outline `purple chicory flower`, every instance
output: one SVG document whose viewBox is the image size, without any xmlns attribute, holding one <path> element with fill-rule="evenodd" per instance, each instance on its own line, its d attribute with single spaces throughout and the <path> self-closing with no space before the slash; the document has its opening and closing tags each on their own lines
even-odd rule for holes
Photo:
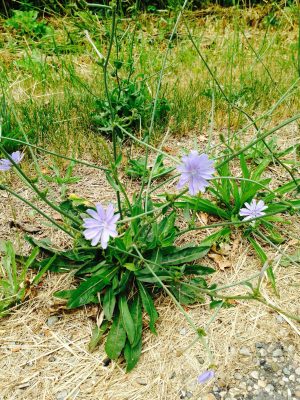
<svg viewBox="0 0 300 400">
<path fill-rule="evenodd" d="M 10 170 L 13 166 L 13 165 L 9 159 L 0 159 L 0 171 L 6 171 Z M 13 152 L 10 156 L 16 164 L 19 164 L 22 160 L 24 156 L 24 153 L 19 152 L 21 151 L 15 151 L 17 152 Z"/>
<path fill-rule="evenodd" d="M 209 159 L 207 154 L 203 154 L 199 155 L 197 151 L 193 149 L 190 154 L 182 157 L 182 164 L 177 166 L 177 170 L 181 173 L 181 176 L 177 187 L 180 189 L 188 183 L 189 189 L 189 193 L 194 196 L 200 192 L 204 193 L 207 186 L 209 186 L 208 180 L 211 179 L 215 171 L 213 167 L 214 161 Z"/>
<path fill-rule="evenodd" d="M 245 205 L 245 207 L 240 209 L 239 215 L 245 217 L 243 220 L 245 221 L 251 219 L 263 216 L 264 215 L 265 215 L 264 209 L 265 210 L 269 207 L 265 206 L 265 205 L 264 201 L 260 200 L 257 203 L 257 200 L 253 199 L 250 204 L 246 202 L 244 205 Z"/>
<path fill-rule="evenodd" d="M 84 237 L 88 240 L 91 240 L 91 245 L 96 246 L 100 242 L 103 249 L 107 249 L 108 242 L 110 237 L 116 237 L 118 234 L 116 228 L 116 223 L 120 217 L 120 214 L 114 214 L 114 208 L 112 204 L 109 204 L 106 210 L 102 207 L 102 205 L 98 203 L 96 205 L 96 211 L 88 208 L 86 212 L 93 218 L 83 218 L 84 223 L 82 227 L 86 228 L 83 233 Z"/>
<path fill-rule="evenodd" d="M 214 377 L 215 375 L 214 371 L 212 370 L 208 370 L 204 372 L 200 375 L 198 377 L 197 381 L 199 384 L 203 384 Z"/>
</svg>

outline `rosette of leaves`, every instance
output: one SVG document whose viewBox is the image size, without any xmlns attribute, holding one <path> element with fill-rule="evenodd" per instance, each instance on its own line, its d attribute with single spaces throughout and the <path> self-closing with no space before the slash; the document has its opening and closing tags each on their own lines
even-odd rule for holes
<svg viewBox="0 0 300 400">
<path fill-rule="evenodd" d="M 214 289 L 215 285 L 211 286 L 207 283 L 206 276 L 212 274 L 215 270 L 209 267 L 193 263 L 207 254 L 213 244 L 223 235 L 229 234 L 230 230 L 226 228 L 212 235 L 199 245 L 195 246 L 191 245 L 181 247 L 174 245 L 177 231 L 176 224 L 176 212 L 172 211 L 155 221 L 149 221 L 146 216 L 132 220 L 129 224 L 119 227 L 119 236 L 113 240 L 105 251 L 101 248 L 93 247 L 81 237 L 77 241 L 74 249 L 66 251 L 56 251 L 48 240 L 38 241 L 28 238 L 31 243 L 38 246 L 48 256 L 34 266 L 44 270 L 46 264 L 52 272 L 74 272 L 77 288 L 56 292 L 54 296 L 67 300 L 67 307 L 71 309 L 90 304 L 100 304 L 104 313 L 104 319 L 100 327 L 95 327 L 89 349 L 93 350 L 100 341 L 103 335 L 107 333 L 105 345 L 105 351 L 110 359 L 117 360 L 121 355 L 125 358 L 127 371 L 131 370 L 136 364 L 141 354 L 142 346 L 142 339 L 143 319 L 147 319 L 147 324 L 152 333 L 156 334 L 155 324 L 158 318 L 158 314 L 154 302 L 154 297 L 166 286 L 176 300 L 185 305 L 204 301 L 202 289 Z M 86 211 L 86 206 L 67 200 L 60 206 L 76 217 Z M 142 204 L 138 202 L 133 205 L 131 212 L 131 217 L 137 216 L 143 213 Z"/>
<path fill-rule="evenodd" d="M 139 75 L 135 79 L 127 80 L 129 79 L 118 80 L 109 94 L 110 101 L 107 97 L 97 99 L 95 103 L 95 109 L 91 117 L 93 125 L 98 132 L 104 133 L 110 135 L 112 132 L 111 116 L 111 111 L 113 111 L 115 123 L 133 132 L 139 131 L 146 126 L 150 120 L 152 113 L 154 101 L 150 93 L 143 76 Z M 155 110 L 155 121 L 160 123 L 164 121 L 170 108 L 167 100 L 163 97 L 158 99 Z M 123 141 L 123 132 L 117 127 L 115 127 L 117 135 Z"/>
<path fill-rule="evenodd" d="M 13 16 L 5 21 L 5 26 L 9 28 L 14 29 L 18 34 L 30 36 L 34 38 L 38 38 L 43 36 L 48 33 L 50 29 L 45 21 L 38 21 L 38 11 L 33 10 L 25 11 L 17 10 L 13 10 Z"/>
</svg>

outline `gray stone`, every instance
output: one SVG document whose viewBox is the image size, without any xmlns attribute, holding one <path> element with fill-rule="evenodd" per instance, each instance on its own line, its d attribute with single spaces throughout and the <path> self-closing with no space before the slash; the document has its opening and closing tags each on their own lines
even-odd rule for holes
<svg viewBox="0 0 300 400">
<path fill-rule="evenodd" d="M 294 353 L 295 349 L 296 348 L 292 345 L 289 345 L 287 350 L 289 351 L 287 352 Z"/>
<path fill-rule="evenodd" d="M 251 352 L 250 352 L 249 348 L 245 347 L 243 347 L 239 350 L 239 354 L 243 355 L 244 356 L 251 356 Z"/>
<path fill-rule="evenodd" d="M 283 351 L 282 350 L 278 348 L 279 349 L 274 350 L 272 354 L 274 358 L 275 357 L 281 357 L 283 355 Z"/>
<path fill-rule="evenodd" d="M 57 393 L 56 398 L 58 400 L 65 400 L 68 395 L 68 391 L 67 390 L 63 390 L 63 391 Z"/>
<path fill-rule="evenodd" d="M 147 382 L 145 378 L 137 378 L 136 381 L 137 383 L 143 386 L 146 386 L 147 384 Z"/>
<path fill-rule="evenodd" d="M 250 375 L 253 379 L 258 380 L 259 379 L 259 375 L 258 371 L 252 371 L 250 374 Z"/>
<path fill-rule="evenodd" d="M 203 357 L 199 356 L 196 356 L 197 360 L 199 363 L 199 364 L 203 365 L 205 361 Z"/>
<path fill-rule="evenodd" d="M 58 323 L 59 318 L 56 316 L 50 316 L 47 321 L 46 324 L 49 326 L 47 327 L 52 327 L 57 321 Z"/>
<path fill-rule="evenodd" d="M 258 386 L 262 388 L 265 388 L 267 384 L 266 382 L 262 380 L 258 380 Z"/>
<path fill-rule="evenodd" d="M 285 375 L 289 375 L 290 374 L 290 370 L 286 367 L 284 368 L 282 369 L 284 370 L 282 370 Z"/>
<path fill-rule="evenodd" d="M 236 380 L 241 380 L 242 379 L 242 375 L 241 374 L 237 372 L 237 374 L 236 372 L 234 376 Z"/>
<path fill-rule="evenodd" d="M 193 393 L 189 391 L 187 391 L 186 394 L 186 396 L 184 397 L 188 398 L 192 398 L 193 397 Z"/>
<path fill-rule="evenodd" d="M 274 386 L 272 384 L 268 384 L 265 388 L 265 390 L 269 393 L 273 391 L 274 391 Z"/>
<path fill-rule="evenodd" d="M 266 350 L 262 348 L 262 349 L 259 350 L 259 354 L 261 357 L 265 357 L 267 355 L 267 351 Z"/>
<path fill-rule="evenodd" d="M 289 376 L 289 380 L 293 382 L 295 382 L 296 378 L 295 380 L 295 376 L 296 375 L 292 374 Z"/>
<path fill-rule="evenodd" d="M 295 371 L 296 375 L 300 376 L 300 368 L 299 366 L 296 370 L 295 368 Z"/>
<path fill-rule="evenodd" d="M 187 333 L 187 329 L 185 328 L 183 328 L 179 331 L 180 335 L 185 336 Z"/>
<path fill-rule="evenodd" d="M 216 398 L 212 393 L 208 393 L 205 398 L 205 400 L 216 400 Z"/>
</svg>

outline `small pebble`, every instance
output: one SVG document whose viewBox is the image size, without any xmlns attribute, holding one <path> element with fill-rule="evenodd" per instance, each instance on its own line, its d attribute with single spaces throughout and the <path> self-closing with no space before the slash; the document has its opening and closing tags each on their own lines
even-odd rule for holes
<svg viewBox="0 0 300 400">
<path fill-rule="evenodd" d="M 286 367 L 284 368 L 282 369 L 284 370 L 282 370 L 285 375 L 289 375 L 290 374 L 290 370 Z"/>
<path fill-rule="evenodd" d="M 255 344 L 256 348 L 259 349 L 264 348 L 265 344 L 264 346 L 264 343 L 259 342 Z"/>
<path fill-rule="evenodd" d="M 267 355 L 267 351 L 266 350 L 262 348 L 262 349 L 259 350 L 259 353 L 261 357 L 265 357 Z"/>
<path fill-rule="evenodd" d="M 235 373 L 234 377 L 235 377 L 236 380 L 241 380 L 242 379 L 242 375 L 239 373 Z"/>
<path fill-rule="evenodd" d="M 205 361 L 203 357 L 199 356 L 196 356 L 196 357 L 198 361 L 200 365 L 201 363 L 201 365 L 204 364 Z"/>
<path fill-rule="evenodd" d="M 188 391 L 186 392 L 186 396 L 184 397 L 188 398 L 192 398 L 193 396 L 192 392 Z"/>
<path fill-rule="evenodd" d="M 187 329 L 185 328 L 183 328 L 179 331 L 180 335 L 185 336 L 187 333 Z"/>
<path fill-rule="evenodd" d="M 64 400 L 68 395 L 68 394 L 67 390 L 63 390 L 63 391 L 57 393 L 56 398 L 58 400 Z"/>
<path fill-rule="evenodd" d="M 289 376 L 289 380 L 293 382 L 295 382 L 295 375 L 293 374 Z"/>
<path fill-rule="evenodd" d="M 274 386 L 272 384 L 268 384 L 265 388 L 265 390 L 269 393 L 273 391 L 274 391 Z"/>
<path fill-rule="evenodd" d="M 258 386 L 262 388 L 265 388 L 267 384 L 266 382 L 262 380 L 258 380 Z"/>
<path fill-rule="evenodd" d="M 256 380 L 258 380 L 259 379 L 259 375 L 258 371 L 252 371 L 250 374 L 250 376 Z"/>
<path fill-rule="evenodd" d="M 295 397 L 298 399 L 299 398 L 300 400 L 300 390 L 298 390 L 294 392 Z"/>
<path fill-rule="evenodd" d="M 142 378 L 137 378 L 136 381 L 137 383 L 143 386 L 146 386 L 147 384 L 147 383 L 146 379 Z"/>
<path fill-rule="evenodd" d="M 58 323 L 59 318 L 56 316 L 50 316 L 47 320 L 46 325 L 47 323 L 48 327 L 52 327 L 57 321 Z"/>
<path fill-rule="evenodd" d="M 250 352 L 249 348 L 245 347 L 243 347 L 239 350 L 239 354 L 243 355 L 244 356 L 251 356 L 251 352 Z"/>
<path fill-rule="evenodd" d="M 300 367 L 298 367 L 295 371 L 296 375 L 300 376 Z"/>
<path fill-rule="evenodd" d="M 281 357 L 283 355 L 283 351 L 281 349 L 277 349 L 275 350 L 274 350 L 272 354 L 274 358 L 275 357 Z"/>
<path fill-rule="evenodd" d="M 216 400 L 216 398 L 212 393 L 208 393 L 206 399 L 204 400 Z"/>
<path fill-rule="evenodd" d="M 282 323 L 284 322 L 284 318 L 280 315 L 277 315 L 276 318 L 277 322 Z"/>
<path fill-rule="evenodd" d="M 287 350 L 289 351 L 287 352 L 293 353 L 295 349 L 296 348 L 292 345 L 289 345 Z"/>
</svg>

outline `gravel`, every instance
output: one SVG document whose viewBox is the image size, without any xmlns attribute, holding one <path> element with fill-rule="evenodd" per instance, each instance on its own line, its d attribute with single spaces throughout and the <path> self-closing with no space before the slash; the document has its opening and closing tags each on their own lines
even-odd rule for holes
<svg viewBox="0 0 300 400">
<path fill-rule="evenodd" d="M 217 400 L 235 399 L 240 400 L 300 400 L 300 367 L 295 360 L 295 348 L 290 344 L 285 346 L 281 343 L 262 343 L 260 342 L 255 345 L 256 349 L 253 353 L 246 347 L 241 348 L 239 352 L 242 356 L 251 357 L 252 362 L 258 366 L 252 371 L 245 373 L 241 370 L 236 372 L 234 376 L 234 384 L 226 385 L 226 390 L 219 384 L 217 379 L 211 392 Z"/>
<path fill-rule="evenodd" d="M 296 361 L 297 351 L 295 347 L 289 343 L 285 344 L 281 343 L 264 343 L 260 342 L 256 343 L 254 351 L 247 347 L 243 347 L 239 350 L 240 358 L 240 370 L 234 372 L 231 382 L 224 381 L 224 379 L 218 378 L 218 373 L 216 370 L 216 377 L 211 383 L 211 388 L 209 392 L 199 397 L 199 395 L 193 395 L 192 391 L 182 390 L 179 393 L 179 399 L 214 400 L 300 400 L 300 363 Z M 252 369 L 248 370 L 252 364 Z"/>
</svg>

